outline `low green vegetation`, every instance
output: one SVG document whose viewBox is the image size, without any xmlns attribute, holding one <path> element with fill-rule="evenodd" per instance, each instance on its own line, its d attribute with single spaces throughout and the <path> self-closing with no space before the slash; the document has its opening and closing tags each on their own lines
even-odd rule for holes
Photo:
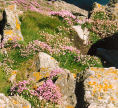
<svg viewBox="0 0 118 108">
<path fill-rule="evenodd" d="M 65 23 L 64 23 L 62 19 L 61 20 L 57 17 L 45 16 L 41 14 L 34 12 L 27 12 L 22 16 L 20 16 L 21 24 L 21 30 L 24 38 L 24 42 L 21 42 L 15 43 L 20 45 L 20 47 L 12 48 L 14 45 L 15 44 L 9 43 L 5 46 L 7 47 L 11 47 L 11 49 L 8 53 L 9 59 L 11 59 L 9 63 L 8 61 L 7 64 L 11 66 L 12 69 L 15 69 L 22 70 L 23 67 L 22 64 L 26 63 L 28 60 L 33 58 L 33 54 L 28 55 L 24 57 L 22 56 L 21 55 L 22 50 L 31 42 L 34 40 L 38 40 L 42 42 L 46 42 L 44 43 L 48 45 L 53 49 L 57 49 L 61 51 L 59 47 L 60 46 L 74 46 L 74 42 L 73 44 L 70 40 L 70 34 L 72 38 L 73 36 L 71 35 L 75 35 L 72 29 L 70 29 L 69 25 Z M 87 61 L 87 57 L 85 57 L 86 59 L 85 61 L 82 57 L 81 60 L 78 62 L 76 62 L 76 58 L 81 55 L 76 55 L 75 53 L 71 53 L 71 52 L 64 54 L 66 55 L 60 54 L 51 54 L 49 51 L 48 53 L 50 54 L 58 61 L 59 61 L 61 67 L 69 69 L 71 72 L 75 73 L 79 72 L 84 69 L 88 68 L 90 66 L 98 66 L 95 62 L 95 64 L 92 63 L 92 61 Z M 93 34 L 91 34 L 91 39 L 93 42 L 93 43 L 97 41 L 98 39 L 98 37 Z M 91 25 L 89 24 L 87 25 L 82 25 L 84 26 L 82 27 L 87 26 L 91 29 Z M 43 51 L 47 53 L 47 50 Z M 99 61 L 100 65 L 99 66 L 102 66 L 100 62 Z M 28 52 L 26 53 L 31 53 L 29 52 Z M 85 63 L 83 62 L 84 60 L 85 62 Z M 66 36 L 66 40 L 65 38 Z M 18 79 L 20 79 L 19 77 Z M 93 60 L 94 62 L 94 59 Z"/>
<path fill-rule="evenodd" d="M 20 18 L 22 23 L 21 24 L 21 30 L 24 37 L 25 42 L 27 43 L 34 40 L 38 40 L 37 39 L 44 42 L 45 40 L 46 42 L 45 36 L 41 35 L 40 32 L 45 32 L 51 34 L 58 34 L 59 32 L 58 27 L 61 26 L 65 26 L 65 24 L 60 20 L 58 19 L 60 18 L 55 17 L 45 16 L 41 14 L 34 12 L 28 12 L 26 13 Z M 66 31 L 62 30 L 64 31 L 61 31 L 63 35 Z"/>
<path fill-rule="evenodd" d="M 92 16 L 94 20 L 98 20 L 96 19 L 101 20 L 107 20 L 108 18 L 108 16 L 104 13 L 106 12 L 98 11 L 100 12 L 95 12 Z"/>
<path fill-rule="evenodd" d="M 3 68 L 5 67 L 0 66 L 0 94 L 1 92 L 4 93 L 6 95 L 8 95 L 8 90 L 9 90 L 11 85 L 8 81 L 8 76 L 4 70 Z"/>
</svg>

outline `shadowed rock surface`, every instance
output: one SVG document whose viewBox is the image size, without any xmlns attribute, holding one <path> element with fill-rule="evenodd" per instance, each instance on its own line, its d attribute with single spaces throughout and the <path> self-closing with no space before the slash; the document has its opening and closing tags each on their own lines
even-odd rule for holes
<svg viewBox="0 0 118 108">
<path fill-rule="evenodd" d="M 103 64 L 105 63 L 102 64 L 105 66 L 110 65 L 109 64 L 110 62 L 111 65 L 109 66 L 115 66 L 116 68 L 116 64 L 114 63 L 117 63 L 115 61 L 118 59 L 113 58 L 116 57 L 117 58 L 116 54 L 117 56 L 118 47 L 118 33 L 115 33 L 114 35 L 100 40 L 96 42 L 96 43 L 92 45 L 88 52 L 88 55 L 95 56 L 96 56 L 100 57 L 103 61 L 104 63 L 104 60 L 105 60 L 109 63 L 106 63 L 106 65 Z M 102 49 L 104 50 L 99 50 L 98 48 Z M 109 53 L 113 51 L 115 53 Z M 110 60 L 115 60 L 114 62 L 113 64 L 113 61 Z M 104 53 L 101 53 L 102 52 Z M 108 59 L 109 58 L 111 59 Z"/>
</svg>

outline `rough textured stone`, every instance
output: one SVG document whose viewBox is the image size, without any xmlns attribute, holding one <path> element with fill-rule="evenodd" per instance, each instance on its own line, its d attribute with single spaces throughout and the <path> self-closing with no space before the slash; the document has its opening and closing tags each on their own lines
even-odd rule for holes
<svg viewBox="0 0 118 108">
<path fill-rule="evenodd" d="M 70 4 L 64 1 L 58 1 L 54 2 L 55 9 L 57 9 L 57 11 L 60 10 L 64 10 L 69 11 L 73 13 L 78 14 L 78 16 L 81 15 L 88 17 L 88 11 L 82 9 L 77 6 L 76 6 L 72 4 Z"/>
<path fill-rule="evenodd" d="M 87 45 L 88 44 L 89 32 L 87 28 L 86 28 L 83 30 L 80 25 L 76 25 L 78 26 L 73 26 L 74 29 L 77 33 L 80 39 L 81 39 L 85 42 L 82 43 Z"/>
<path fill-rule="evenodd" d="M 47 77 L 46 76 L 48 77 L 49 76 L 51 71 L 57 68 L 59 68 L 59 64 L 58 63 L 54 58 L 47 54 L 43 52 L 40 52 L 36 60 L 36 71 L 39 72 L 41 73 L 39 74 L 43 77 Z"/>
<path fill-rule="evenodd" d="M 111 5 L 106 8 L 107 15 L 108 13 L 110 17 L 111 16 L 114 20 L 118 20 L 118 3 L 114 3 L 114 5 L 113 3 L 111 7 Z"/>
<path fill-rule="evenodd" d="M 20 26 L 20 22 L 18 17 L 17 8 L 15 4 L 11 5 L 9 5 L 9 6 L 5 8 L 5 10 L 7 17 L 7 24 L 4 31 L 4 39 L 5 41 L 10 40 L 23 40 L 23 35 L 22 37 Z"/>
<path fill-rule="evenodd" d="M 101 11 L 106 13 L 110 18 L 114 20 L 118 20 L 118 3 L 114 3 L 111 5 L 107 4 L 109 5 L 101 5 L 97 3 L 95 3 L 94 8 L 92 12 L 93 13 Z"/>
<path fill-rule="evenodd" d="M 78 81 L 76 82 L 82 82 L 84 87 L 84 93 L 83 97 L 84 95 L 83 101 L 89 104 L 88 108 L 117 108 L 118 106 L 118 91 L 117 93 L 118 89 L 118 69 L 112 68 L 114 67 L 108 68 L 101 68 L 91 67 L 91 68 L 87 70 L 83 75 L 83 73 L 78 75 Z M 80 104 L 82 103 L 77 103 Z M 80 107 L 83 108 L 85 107 Z"/>
<path fill-rule="evenodd" d="M 10 76 L 8 80 L 13 84 L 17 81 L 16 80 L 17 70 L 12 70 Z"/>
<path fill-rule="evenodd" d="M 1 93 L 0 94 L 0 107 L 3 108 L 31 108 L 31 104 L 26 100 L 19 96 L 8 96 L 8 97 Z"/>
<path fill-rule="evenodd" d="M 106 5 L 102 5 L 96 2 L 94 4 L 93 12 L 100 11 L 105 11 L 105 10 L 107 6 Z"/>
<path fill-rule="evenodd" d="M 74 108 L 76 106 L 77 100 L 76 102 L 75 88 L 75 84 L 76 82 L 74 77 L 72 73 L 70 73 L 70 71 L 65 69 L 64 71 L 65 72 L 61 74 L 55 83 L 60 89 L 62 96 L 62 104 L 60 108 L 66 108 L 67 106 L 71 106 L 71 108 L 73 107 Z"/>
<path fill-rule="evenodd" d="M 59 76 L 55 82 L 55 83 L 59 88 L 62 95 L 62 103 L 60 106 L 59 104 L 59 108 L 74 108 L 76 105 L 75 87 L 75 83 L 76 83 L 74 76 L 76 75 L 73 74 L 69 72 L 71 71 L 64 69 L 61 70 L 64 72 L 60 73 L 59 72 Z M 35 84 L 38 85 L 42 85 L 43 82 L 45 78 L 50 76 L 50 72 L 53 70 L 58 69 L 62 69 L 59 66 L 59 64 L 54 58 L 47 54 L 43 52 L 40 52 L 36 60 L 36 66 L 37 72 L 33 72 L 33 75 L 32 76 L 34 77 L 36 81 L 40 81 Z M 70 107 L 67 107 L 68 106 Z"/>
</svg>

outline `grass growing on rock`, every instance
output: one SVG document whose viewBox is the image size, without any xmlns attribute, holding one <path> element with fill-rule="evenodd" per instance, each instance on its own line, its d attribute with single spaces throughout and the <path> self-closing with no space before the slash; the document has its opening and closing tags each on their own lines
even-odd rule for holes
<svg viewBox="0 0 118 108">
<path fill-rule="evenodd" d="M 5 95 L 9 94 L 7 93 L 9 88 L 10 88 L 11 84 L 8 82 L 8 78 L 5 71 L 4 72 L 3 67 L 0 67 L 0 94 L 1 92 L 5 94 Z"/>
<path fill-rule="evenodd" d="M 44 43 L 48 45 L 54 50 L 60 50 L 60 47 L 67 46 L 67 47 L 70 46 L 74 47 L 74 43 L 70 40 L 74 37 L 75 34 L 68 24 L 58 17 L 47 16 L 40 14 L 36 12 L 26 12 L 20 17 L 21 23 L 21 30 L 24 38 L 24 42 L 18 43 L 24 47 L 28 45 L 28 44 L 34 40 L 38 40 L 42 42 L 46 42 Z M 51 54 L 49 51 L 48 54 L 52 55 L 55 59 L 59 62 L 61 67 L 69 69 L 71 72 L 75 73 L 80 72 L 80 71 L 85 69 L 90 66 L 92 66 L 88 64 L 91 64 L 95 66 L 100 66 L 102 65 L 97 65 L 101 62 L 97 63 L 91 63 L 95 60 L 93 57 L 93 61 L 87 61 L 87 59 L 85 56 L 86 60 L 85 61 L 82 57 L 81 61 L 77 62 L 73 60 L 77 58 L 77 55 L 73 53 L 70 52 L 65 54 L 66 55 L 60 54 L 55 54 L 56 52 L 53 54 Z M 32 59 L 33 55 L 32 53 L 30 56 L 27 56 L 23 57 L 22 58 L 20 49 L 22 50 L 22 48 L 15 48 L 16 49 L 10 48 L 12 49 L 9 53 L 9 57 L 12 61 L 13 59 L 12 68 L 14 69 L 23 70 L 23 64 L 27 62 L 30 59 Z M 85 63 L 83 62 L 84 60 L 85 62 Z M 47 51 L 45 52 L 47 53 Z M 19 77 L 18 79 L 20 79 Z M 71 36 L 71 39 L 70 38 Z"/>
<path fill-rule="evenodd" d="M 45 16 L 41 14 L 34 12 L 29 12 L 25 13 L 22 17 L 21 15 L 21 23 L 22 21 L 21 27 L 22 33 L 24 37 L 25 42 L 27 42 L 27 43 L 31 41 L 39 39 L 41 41 L 46 41 L 45 38 L 45 36 L 41 35 L 40 32 L 45 32 L 51 34 L 57 34 L 59 33 L 58 28 L 60 26 L 65 26 L 65 24 L 60 20 L 59 19 L 59 18 L 54 17 L 54 18 L 50 16 Z M 62 31 L 62 33 L 66 32 L 67 31 Z"/>
</svg>

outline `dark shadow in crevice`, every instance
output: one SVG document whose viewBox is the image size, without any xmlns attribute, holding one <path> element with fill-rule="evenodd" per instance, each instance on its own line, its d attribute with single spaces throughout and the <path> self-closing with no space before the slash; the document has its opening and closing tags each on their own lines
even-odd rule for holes
<svg viewBox="0 0 118 108">
<path fill-rule="evenodd" d="M 7 22 L 7 16 L 5 10 L 3 12 L 3 17 L 1 21 L 0 22 L 0 29 L 1 41 L 2 42 L 4 38 L 4 29 Z"/>
<path fill-rule="evenodd" d="M 96 56 L 100 58 L 104 67 L 108 67 L 115 66 L 111 64 L 101 56 L 100 57 L 97 53 L 97 49 L 100 48 L 102 48 L 108 50 L 114 50 L 118 51 L 118 32 L 116 33 L 111 36 L 105 38 L 98 41 L 94 44 L 92 45 L 87 54 L 92 56 Z"/>
<path fill-rule="evenodd" d="M 84 75 L 82 75 L 86 73 L 83 72 L 82 72 L 78 73 L 77 77 L 78 76 L 76 80 L 75 92 L 77 100 L 77 103 L 75 108 L 88 108 L 89 105 L 86 101 L 85 103 L 84 97 L 85 93 L 84 84 L 84 80 L 87 79 L 83 77 Z M 85 77 L 86 77 L 87 76 L 85 76 Z"/>
</svg>

